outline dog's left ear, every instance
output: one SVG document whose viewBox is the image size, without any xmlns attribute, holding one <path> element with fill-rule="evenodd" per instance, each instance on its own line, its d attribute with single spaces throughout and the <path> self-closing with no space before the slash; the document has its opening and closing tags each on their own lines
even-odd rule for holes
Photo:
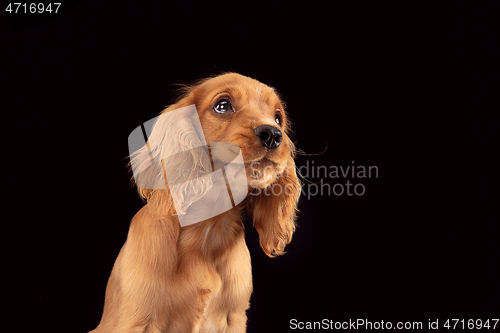
<svg viewBox="0 0 500 333">
<path fill-rule="evenodd" d="M 171 215 L 184 216 L 188 208 L 206 194 L 212 187 L 212 178 L 203 176 L 211 173 L 212 169 L 203 132 L 195 104 L 194 94 L 189 91 L 176 103 L 170 106 L 155 118 L 146 142 L 143 146 L 131 154 L 129 167 L 133 174 L 133 180 L 136 185 L 140 196 L 147 201 L 150 212 L 154 218 L 158 218 Z"/>
<path fill-rule="evenodd" d="M 301 191 L 301 185 L 296 173 L 293 156 L 289 156 L 286 167 L 284 171 L 273 184 L 264 189 L 253 189 L 258 191 L 250 194 L 247 208 L 253 217 L 253 224 L 259 234 L 260 245 L 264 252 L 270 257 L 274 257 L 285 253 L 284 248 L 291 241 L 295 228 L 295 221 L 298 210 L 297 206 Z"/>
</svg>

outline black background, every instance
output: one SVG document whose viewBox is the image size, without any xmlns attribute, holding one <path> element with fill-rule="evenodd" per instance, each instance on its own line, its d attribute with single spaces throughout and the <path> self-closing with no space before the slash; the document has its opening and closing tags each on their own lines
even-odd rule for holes
<svg viewBox="0 0 500 333">
<path fill-rule="evenodd" d="M 4 194 L 0 235 L 2 271 L 1 306 L 3 330 L 14 332 L 85 332 L 96 327 L 102 312 L 105 286 L 115 259 L 126 238 L 129 221 L 142 204 L 127 175 L 128 135 L 136 126 L 156 116 L 174 97 L 174 83 L 186 83 L 225 71 L 236 71 L 275 87 L 287 103 L 296 133 L 297 147 L 310 155 L 328 149 L 321 155 L 297 157 L 298 164 L 378 166 L 379 178 L 350 180 L 363 183 L 367 192 L 362 196 L 302 196 L 297 232 L 285 256 L 270 260 L 258 246 L 258 235 L 247 220 L 247 242 L 252 256 L 254 290 L 248 315 L 248 332 L 288 332 L 290 318 L 302 321 L 363 319 L 386 322 L 439 320 L 441 326 L 446 318 L 481 319 L 500 318 L 498 204 L 497 170 L 498 142 L 494 139 L 497 130 L 499 6 L 497 2 L 440 2 L 329 4 L 312 2 L 240 3 L 189 2 L 156 4 L 125 1 L 63 2 L 60 14 L 0 14 L 2 145 L 2 180 Z M 325 179 L 331 185 L 346 179 Z"/>
</svg>

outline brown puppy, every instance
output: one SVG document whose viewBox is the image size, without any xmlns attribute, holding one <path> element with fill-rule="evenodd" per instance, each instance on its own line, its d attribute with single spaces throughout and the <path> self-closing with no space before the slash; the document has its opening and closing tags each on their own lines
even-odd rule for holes
<svg viewBox="0 0 500 333">
<path fill-rule="evenodd" d="M 169 188 L 152 190 L 140 187 L 136 179 L 139 193 L 148 202 L 132 219 L 128 237 L 116 261 L 107 286 L 104 312 L 100 324 L 92 333 L 121 332 L 180 332 L 246 332 L 246 314 L 252 289 L 251 260 L 244 238 L 242 215 L 246 209 L 253 217 L 253 223 L 259 234 L 261 247 L 268 256 L 280 255 L 291 240 L 295 227 L 295 219 L 300 191 L 300 184 L 296 174 L 294 160 L 294 146 L 288 136 L 290 126 L 282 102 L 274 89 L 248 77 L 233 73 L 229 73 L 201 81 L 197 84 L 184 89 L 184 93 L 177 103 L 167 108 L 164 113 L 194 104 L 207 142 L 231 142 L 241 147 L 250 192 L 246 199 L 230 210 L 201 222 L 181 227 Z M 149 137 L 148 144 L 151 150 L 161 149 L 166 137 L 159 132 L 160 123 Z M 175 135 L 177 128 L 167 128 L 165 136 Z"/>
</svg>

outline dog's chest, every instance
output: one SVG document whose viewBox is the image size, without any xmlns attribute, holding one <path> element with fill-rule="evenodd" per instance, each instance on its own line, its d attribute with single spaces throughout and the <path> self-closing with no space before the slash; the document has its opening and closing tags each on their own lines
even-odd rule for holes
<svg viewBox="0 0 500 333">
<path fill-rule="evenodd" d="M 201 327 L 199 332 L 225 332 L 227 328 L 231 326 L 232 319 L 238 312 L 238 316 L 244 315 L 245 311 L 249 306 L 249 302 L 252 291 L 252 281 L 250 256 L 244 240 L 238 243 L 234 250 L 229 252 L 226 258 L 221 259 L 222 265 L 218 265 L 217 269 L 213 271 L 210 277 L 210 287 L 206 288 L 200 289 L 200 316 L 202 319 Z"/>
</svg>

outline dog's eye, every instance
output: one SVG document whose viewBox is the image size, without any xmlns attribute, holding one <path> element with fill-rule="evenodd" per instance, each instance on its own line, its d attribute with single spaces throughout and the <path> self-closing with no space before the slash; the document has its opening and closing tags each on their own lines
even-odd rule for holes
<svg viewBox="0 0 500 333">
<path fill-rule="evenodd" d="M 229 99 L 225 98 L 222 98 L 216 102 L 213 108 L 215 112 L 220 113 L 225 113 L 232 112 L 234 111 L 231 103 Z"/>
<path fill-rule="evenodd" d="M 275 114 L 275 121 L 280 127 L 281 125 L 281 118 L 279 114 Z"/>
</svg>

